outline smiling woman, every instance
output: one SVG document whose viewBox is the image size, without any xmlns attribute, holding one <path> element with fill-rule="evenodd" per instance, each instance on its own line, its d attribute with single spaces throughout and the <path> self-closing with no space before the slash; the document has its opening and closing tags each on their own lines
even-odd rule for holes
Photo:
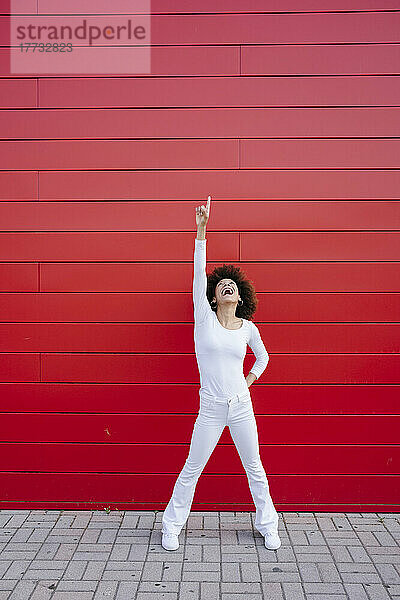
<svg viewBox="0 0 400 600">
<path fill-rule="evenodd" d="M 162 520 L 162 546 L 168 550 L 176 550 L 179 546 L 178 536 L 189 515 L 197 481 L 227 424 L 246 472 L 252 497 L 256 505 L 255 527 L 265 538 L 265 547 L 276 550 L 281 544 L 278 534 L 278 514 L 271 499 L 267 477 L 260 459 L 257 427 L 249 387 L 264 371 L 270 360 L 256 325 L 245 316 L 251 316 L 257 303 L 254 288 L 239 269 L 232 264 L 216 268 L 208 279 L 206 275 L 206 250 L 205 227 L 208 220 L 210 201 L 210 196 L 206 207 L 202 206 L 196 209 L 197 235 L 195 240 L 193 290 L 195 348 L 200 377 L 200 410 L 194 426 L 188 458 L 175 483 L 172 496 L 164 512 Z M 247 345 L 251 346 L 256 358 L 247 380 L 244 376 L 243 365 Z"/>
</svg>

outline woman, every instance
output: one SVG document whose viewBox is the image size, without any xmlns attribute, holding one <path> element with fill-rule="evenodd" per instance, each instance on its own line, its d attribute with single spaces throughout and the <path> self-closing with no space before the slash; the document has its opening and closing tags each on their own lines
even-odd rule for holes
<svg viewBox="0 0 400 600">
<path fill-rule="evenodd" d="M 265 370 L 269 357 L 256 326 L 251 320 L 236 317 L 237 305 L 239 314 L 251 316 L 257 304 L 254 288 L 237 267 L 227 265 L 214 269 L 207 282 L 206 267 L 206 226 L 209 218 L 211 197 L 208 196 L 207 206 L 196 207 L 197 236 L 195 240 L 193 289 L 195 350 L 200 376 L 200 409 L 194 425 L 188 457 L 175 483 L 172 496 L 162 516 L 162 546 L 167 550 L 176 550 L 179 546 L 178 536 L 189 515 L 197 482 L 226 425 L 229 429 L 247 475 L 250 490 L 256 509 L 255 528 L 265 537 L 265 547 L 275 551 L 281 544 L 278 533 L 278 514 L 271 499 L 268 481 L 259 454 L 258 434 L 249 387 Z M 243 373 L 243 362 L 248 343 L 257 358 L 246 379 Z M 207 296 L 207 286 L 210 290 L 211 306 Z"/>
</svg>

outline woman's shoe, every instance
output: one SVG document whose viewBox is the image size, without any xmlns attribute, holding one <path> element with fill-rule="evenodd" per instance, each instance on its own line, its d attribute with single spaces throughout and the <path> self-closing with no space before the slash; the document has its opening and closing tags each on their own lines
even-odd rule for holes
<svg viewBox="0 0 400 600">
<path fill-rule="evenodd" d="M 179 545 L 178 536 L 172 533 L 163 533 L 162 536 L 162 545 L 164 549 L 169 550 L 175 550 L 179 548 Z"/>
<path fill-rule="evenodd" d="M 264 535 L 265 545 L 266 548 L 272 550 L 277 550 L 281 545 L 281 541 L 277 532 L 272 532 Z"/>
</svg>

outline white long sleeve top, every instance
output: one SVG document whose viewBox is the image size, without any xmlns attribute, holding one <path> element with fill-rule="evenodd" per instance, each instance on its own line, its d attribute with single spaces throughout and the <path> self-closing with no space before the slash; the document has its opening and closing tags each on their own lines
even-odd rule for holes
<svg viewBox="0 0 400 600">
<path fill-rule="evenodd" d="M 261 338 L 258 328 L 252 321 L 244 319 L 241 328 L 233 330 L 225 328 L 219 321 L 216 314 L 211 307 L 206 294 L 207 287 L 206 264 L 206 239 L 202 240 L 195 239 L 193 289 L 194 321 L 194 332 L 195 352 L 199 370 L 201 386 L 199 392 L 227 399 L 237 393 L 241 394 L 249 389 L 243 371 L 243 363 L 248 343 L 256 358 L 251 370 L 258 379 L 265 369 L 269 360 L 269 356 Z"/>
</svg>

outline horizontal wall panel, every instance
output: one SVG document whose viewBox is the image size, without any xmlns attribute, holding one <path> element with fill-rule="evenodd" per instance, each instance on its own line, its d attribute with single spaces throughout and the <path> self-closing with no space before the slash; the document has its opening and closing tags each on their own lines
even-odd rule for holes
<svg viewBox="0 0 400 600">
<path fill-rule="evenodd" d="M 199 408 L 199 384 L 159 384 L 150 382 L 146 384 L 102 384 L 0 383 L 1 404 L 0 412 L 51 412 L 56 410 L 62 413 L 75 412 L 83 412 L 110 413 L 110 398 L 112 398 L 112 414 L 139 412 L 143 414 L 178 414 L 182 413 L 197 415 Z M 306 414 L 313 413 L 329 415 L 333 413 L 340 414 L 371 414 L 398 413 L 399 385 L 356 384 L 348 385 L 308 385 L 304 383 L 299 385 L 271 384 L 266 383 L 266 375 L 263 383 L 254 383 L 251 387 L 251 396 L 255 414 Z"/>
<path fill-rule="evenodd" d="M 151 30 L 146 43 L 153 45 L 195 45 L 270 44 L 311 44 L 362 43 L 391 43 L 399 41 L 400 11 L 392 11 L 331 13 L 326 15 L 320 13 L 272 14 L 265 13 L 251 14 L 246 12 L 237 14 L 174 14 L 156 15 L 151 8 Z M 9 43 L 8 17 L 1 16 L 0 21 L 0 35 L 4 45 Z M 98 15 L 96 19 L 96 25 L 105 26 L 110 25 L 110 17 Z M 82 15 L 71 14 L 67 21 L 77 26 L 82 23 Z M 64 23 L 62 15 L 53 17 L 52 22 L 60 27 Z M 103 42 L 110 45 L 115 44 L 115 40 L 103 38 Z M 61 13 L 65 12 L 65 2 Z M 50 13 L 55 13 L 52 7 Z M 78 13 L 82 13 L 81 6 Z"/>
<path fill-rule="evenodd" d="M 193 332 L 193 325 L 188 323 L 122 323 L 118 324 L 52 323 L 38 323 L 0 324 L 0 352 L 113 352 L 172 354 L 172 353 L 193 354 L 194 349 Z M 262 338 L 270 355 L 291 353 L 330 354 L 395 354 L 400 353 L 400 324 L 319 324 L 265 324 L 257 323 Z M 247 354 L 251 356 L 251 351 L 248 346 Z"/>
<path fill-rule="evenodd" d="M 155 261 L 154 270 L 160 264 L 185 258 L 192 263 L 195 234 L 191 233 L 146 232 L 112 233 L 42 233 L 4 233 L 0 235 L 0 260 L 7 261 L 145 261 Z M 346 261 L 400 261 L 400 232 L 279 232 L 225 233 L 211 234 L 209 246 L 214 243 L 214 236 L 218 239 L 210 258 L 226 261 L 237 261 L 239 257 L 238 239 L 240 234 L 240 259 L 250 261 L 303 261 L 307 260 Z"/>
<path fill-rule="evenodd" d="M 82 68 L 76 76 L 83 77 L 115 76 L 119 77 L 123 76 L 132 77 L 132 70 L 122 74 L 119 66 L 117 74 L 101 71 L 99 66 L 109 63 L 112 53 L 114 53 L 114 65 L 116 60 L 122 65 L 137 64 L 143 64 L 146 56 L 150 52 L 151 60 L 151 71 L 147 73 L 139 73 L 140 77 L 152 77 L 156 75 L 169 75 L 180 76 L 189 75 L 206 76 L 217 75 L 229 76 L 240 75 L 240 46 L 217 46 L 213 45 L 201 46 L 187 46 L 182 53 L 182 46 L 152 46 L 151 50 L 144 48 L 141 55 L 135 46 L 124 46 L 116 44 L 113 49 L 106 46 L 102 47 L 74 47 L 74 65 L 82 64 Z M 10 48 L 0 48 L 0 76 L 21 78 L 25 74 L 17 73 L 10 73 Z M 37 73 L 30 72 L 27 76 L 38 75 L 40 78 L 43 74 L 39 67 Z M 89 65 L 95 65 L 96 69 L 94 73 L 89 72 Z M 390 74 L 394 73 L 395 69 L 391 69 Z M 51 77 L 51 74 L 46 73 L 46 77 Z M 52 76 L 59 77 L 57 72 Z M 397 53 L 395 48 L 393 54 Z"/>
<path fill-rule="evenodd" d="M 33 263 L 0 263 L 0 291 L 8 291 L 12 290 L 20 292 L 37 292 L 39 289 L 39 269 L 37 264 Z"/>
<path fill-rule="evenodd" d="M 46 502 L 46 508 L 51 508 L 54 501 L 58 510 L 61 505 L 67 507 L 67 503 L 90 502 L 87 509 L 96 510 L 92 503 L 106 503 L 107 507 L 111 503 L 135 505 L 142 503 L 149 503 L 153 511 L 153 503 L 163 502 L 163 510 L 170 497 L 177 475 L 161 474 L 156 477 L 152 474 L 62 473 L 1 473 L 0 478 L 0 501 L 9 503 L 14 501 L 27 502 L 27 490 L 29 490 L 29 505 L 38 502 Z M 327 508 L 342 505 L 341 510 L 346 506 L 355 505 L 352 510 L 374 510 L 373 505 L 379 503 L 381 513 L 386 504 L 388 512 L 399 506 L 393 497 L 393 491 L 400 482 L 400 476 L 368 475 L 331 475 L 272 475 L 268 478 L 270 490 L 277 510 L 293 510 L 284 505 L 296 502 L 296 506 L 303 503 L 305 507 L 296 510 L 324 510 L 312 507 L 325 504 Z M 228 510 L 235 505 L 242 506 L 241 510 L 254 510 L 246 474 L 239 475 L 204 475 L 199 478 L 194 497 L 193 509 L 197 506 L 197 510 Z M 78 504 L 81 511 L 86 508 Z M 21 502 L 17 507 L 21 509 Z"/>
<path fill-rule="evenodd" d="M 159 354 L 65 354 L 61 353 L 53 354 L 42 353 L 41 358 L 41 381 L 45 382 L 150 383 L 177 383 L 177 376 L 179 383 L 199 383 L 199 376 L 195 356 L 182 354 L 165 355 Z M 387 354 L 350 355 L 332 354 L 315 355 L 299 354 L 280 354 L 270 358 L 268 368 L 263 377 L 263 383 L 289 383 L 293 384 L 306 383 L 326 384 L 331 383 L 354 384 L 365 383 L 400 384 L 400 356 Z M 13 373 L 24 359 L 25 354 L 8 354 L 0 371 L 0 381 L 13 382 Z M 254 363 L 254 356 L 247 354 L 244 360 L 244 372 L 248 372 Z M 25 377 L 17 381 L 34 381 L 38 379 L 28 379 L 30 372 L 20 374 Z"/>
<path fill-rule="evenodd" d="M 378 140 L 374 139 L 366 140 L 353 139 L 349 140 L 334 139 L 328 140 L 257 140 L 241 139 L 240 144 L 240 169 L 266 168 L 270 169 L 277 168 L 311 169 L 328 168 L 338 169 L 343 168 L 353 169 L 380 168 L 385 169 L 400 168 L 400 140 L 395 139 L 385 140 Z M 22 154 L 21 163 L 25 169 L 33 169 L 31 157 L 25 164 L 23 152 Z M 9 153 L 6 142 L 2 144 L 6 144 L 4 151 L 6 166 Z M 41 142 L 38 149 L 44 145 L 44 154 L 46 154 L 46 142 Z M 29 141 L 25 143 L 29 152 Z M 147 146 L 142 142 L 145 152 Z M 12 147 L 10 152 L 17 152 Z M 0 153 L 3 146 L 0 142 Z M 65 168 L 69 168 L 67 160 Z M 131 152 L 135 152 L 134 145 Z M 179 144 L 177 149 L 179 153 Z M 158 151 L 162 152 L 162 148 Z"/>
<path fill-rule="evenodd" d="M 398 105 L 400 90 L 400 78 L 395 76 L 329 77 L 190 77 L 155 77 L 149 78 L 126 78 L 122 77 L 110 78 L 49 78 L 43 77 L 38 80 L 38 106 L 42 108 L 125 107 L 135 108 L 146 107 L 261 107 L 338 106 L 370 106 Z"/>
<path fill-rule="evenodd" d="M 39 381 L 53 383 L 57 382 L 64 383 L 176 383 L 176 373 L 179 373 L 179 383 L 199 384 L 199 377 L 195 356 L 180 354 L 167 355 L 157 354 L 86 354 L 82 353 L 70 354 L 41 354 L 39 374 L 39 354 L 3 353 L 0 365 L 0 382 L 32 382 Z M 400 384 L 400 360 L 399 355 L 382 354 L 354 355 L 329 354 L 317 355 L 298 354 L 294 355 L 281 354 L 271 357 L 268 366 L 268 370 L 263 377 L 263 383 L 296 384 L 302 383 L 317 384 L 364 384 L 368 383 L 389 384 Z M 247 354 L 244 360 L 244 372 L 248 372 L 254 363 L 254 356 Z"/>
<path fill-rule="evenodd" d="M 4 171 L 0 171 L 0 200 L 13 200 L 17 201 L 24 200 L 32 200 L 36 201 L 38 198 L 38 191 L 37 187 L 38 183 L 38 174 L 34 172 L 25 172 L 21 171 L 17 172 L 13 171 L 8 172 Z"/>
<path fill-rule="evenodd" d="M 132 264 L 114 263 L 72 264 L 43 264 L 39 267 L 33 263 L 29 264 L 4 263 L 0 265 L 0 284 L 2 292 L 38 291 L 40 271 L 40 292 L 138 292 L 142 294 L 145 287 L 146 294 L 163 291 L 169 288 L 171 292 L 180 292 L 185 294 L 177 307 L 187 311 L 178 320 L 192 320 L 193 310 L 186 300 L 191 279 L 192 266 L 183 264 L 156 264 L 157 279 L 154 279 L 154 263 Z M 397 263 L 305 263 L 243 263 L 238 265 L 254 283 L 258 293 L 263 292 L 288 292 L 294 297 L 283 300 L 289 306 L 294 306 L 298 299 L 297 293 L 326 292 L 335 293 L 385 292 L 391 294 L 400 292 L 400 277 Z M 257 312 L 257 319 L 270 320 L 269 306 L 260 304 L 260 308 Z M 140 304 L 141 297 L 133 299 L 138 312 L 143 310 Z M 275 317 L 282 314 L 277 304 L 279 297 L 275 297 Z M 336 311 L 337 317 L 341 321 L 339 309 L 345 302 L 344 296 Z M 306 315 L 302 306 L 297 305 L 298 315 Z M 167 301 L 167 309 L 175 301 L 172 295 Z M 323 306 L 328 316 L 332 304 Z M 163 320 L 171 320 L 171 314 L 164 313 Z M 91 320 L 92 316 L 88 307 L 86 320 Z M 207 270 L 211 271 L 215 265 L 209 264 Z M 70 299 L 67 295 L 65 299 L 69 304 Z M 137 311 L 133 319 L 137 319 Z"/>
<path fill-rule="evenodd" d="M 184 45 L 203 44 L 259 44 L 346 43 L 397 42 L 399 37 L 400 11 L 391 12 L 337 13 L 326 15 L 320 13 L 298 14 L 259 14 L 189 15 L 155 15 L 151 20 L 151 44 L 180 44 Z"/>
<path fill-rule="evenodd" d="M 151 46 L 151 71 L 147 73 L 139 73 L 140 77 L 152 77 L 161 75 L 178 76 L 194 76 L 275 75 L 353 75 L 392 75 L 399 73 L 400 55 L 400 48 L 398 44 L 367 44 L 313 45 L 268 45 L 218 46 L 214 45 L 200 46 L 187 46 L 182 53 L 182 46 Z M 110 56 L 110 48 L 106 46 L 99 48 L 83 46 L 75 49 L 75 64 L 83 64 L 79 77 L 91 77 L 108 76 L 113 77 L 132 76 L 132 71 L 114 73 L 97 69 L 95 73 L 90 72 L 88 64 L 105 65 Z M 24 73 L 10 73 L 10 48 L 0 48 L 0 77 L 23 78 Z M 121 64 L 128 64 L 135 60 L 141 64 L 136 48 L 119 46 L 113 50 Z M 59 73 L 45 73 L 46 77 L 59 77 Z M 30 72 L 26 76 L 43 75 L 39 68 L 37 73 Z"/>
<path fill-rule="evenodd" d="M 395 10 L 399 8 L 397 0 L 300 0 L 248 0 L 219 0 L 218 4 L 209 0 L 205 0 L 200 4 L 195 0 L 151 0 L 151 14 L 198 13 L 258 13 L 263 12 L 276 13 L 287 12 L 305 12 L 376 11 Z M 107 0 L 97 1 L 94 6 L 92 2 L 85 0 L 70 0 L 67 5 L 63 0 L 18 0 L 18 3 L 14 2 L 12 6 L 13 14 L 36 13 L 45 13 L 56 14 L 60 12 L 64 14 L 73 13 L 84 13 L 88 15 L 92 13 L 117 14 L 132 14 L 132 0 L 122 0 L 111 6 Z M 0 14 L 11 14 L 11 0 L 4 0 L 0 6 Z M 135 6 L 135 13 L 147 15 L 145 2 L 143 10 L 138 2 Z"/>
<path fill-rule="evenodd" d="M 313 11 L 323 12 L 327 11 L 374 10 L 393 10 L 398 9 L 398 0 L 220 0 L 217 4 L 210 0 L 203 0 L 202 4 L 196 0 L 151 0 L 151 14 L 198 13 L 232 13 L 243 12 L 247 13 L 258 12 L 290 12 Z M 45 12 L 56 13 L 61 11 L 78 12 L 84 10 L 87 15 L 93 11 L 112 14 L 125 13 L 129 14 L 132 9 L 132 0 L 121 0 L 116 4 L 110 5 L 107 0 L 97 0 L 95 6 L 89 0 L 69 0 L 67 7 L 62 0 L 39 0 L 38 5 L 39 12 Z M 142 7 L 141 3 L 136 3 L 135 10 L 138 14 L 146 13 L 146 4 Z M 25 4 L 29 0 L 24 0 Z"/>
<path fill-rule="evenodd" d="M 400 232 L 389 233 L 379 232 L 375 233 L 363 232 L 333 232 L 316 233 L 295 232 L 285 233 L 275 232 L 273 233 L 241 233 L 240 238 L 241 260 L 253 261 L 270 260 L 288 260 L 292 261 L 319 260 L 341 260 L 345 261 L 358 260 L 372 260 L 376 261 L 385 260 L 400 260 Z"/>
<path fill-rule="evenodd" d="M 16 383 L 19 382 L 39 382 L 41 377 L 40 370 L 40 354 L 2 353 L 0 356 L 0 381 L 4 381 Z"/>
<path fill-rule="evenodd" d="M 34 79 L 0 79 L 0 109 L 11 108 L 29 108 L 37 106 L 37 81 Z"/>
<path fill-rule="evenodd" d="M 227 242 L 233 236 L 225 237 L 225 232 L 236 231 L 241 237 L 245 231 L 273 231 L 348 230 L 355 231 L 400 229 L 400 200 L 356 201 L 253 201 L 248 199 L 244 202 L 217 200 L 213 199 L 212 215 L 207 228 L 208 249 L 207 257 L 213 259 L 217 248 L 224 251 L 223 257 L 228 251 Z M 91 202 L 64 202 L 60 201 L 32 202 L 0 202 L 0 231 L 34 231 L 39 240 L 41 231 L 62 231 L 85 232 L 151 231 L 160 233 L 172 231 L 187 243 L 183 232 L 190 231 L 194 250 L 195 224 L 194 215 L 196 206 L 206 201 L 205 195 L 201 194 L 192 201 Z M 108 237 L 103 232 L 102 245 Z M 218 239 L 223 239 L 223 246 L 219 246 Z"/>
<path fill-rule="evenodd" d="M 154 444 L 189 444 L 195 420 L 194 415 L 165 414 L 167 415 L 117 414 L 68 414 L 62 413 L 30 414 L 28 419 L 26 414 L 2 413 L 2 421 L 1 442 L 74 442 L 118 444 L 134 444 L 139 443 Z M 257 415 L 257 422 L 259 444 L 282 444 L 283 438 L 286 444 L 310 444 L 311 438 L 314 445 L 325 444 L 396 444 L 398 440 L 398 430 L 400 423 L 400 415 Z M 228 427 L 225 427 L 219 440 L 220 444 L 232 443 L 232 438 Z M 292 448 L 292 452 L 300 451 Z M 147 399 L 142 402 L 147 405 Z"/>
<path fill-rule="evenodd" d="M 399 73 L 400 57 L 400 44 L 368 44 L 360 45 L 314 45 L 266 46 L 262 45 L 252 46 L 242 46 L 241 51 L 241 75 L 337 75 L 391 75 Z"/>
<path fill-rule="evenodd" d="M 71 292 L 52 293 L 48 292 L 33 293 L 0 293 L 0 322 L 40 323 L 71 322 L 106 322 L 161 323 L 166 322 L 193 323 L 193 303 L 191 290 L 185 293 L 157 292 L 157 303 L 148 302 L 148 293 L 120 293 L 116 292 L 102 293 L 91 292 L 87 293 Z M 271 293 L 256 292 L 259 302 L 254 322 L 283 323 L 341 322 L 369 322 L 382 323 L 399 321 L 400 309 L 400 293 L 340 293 L 328 294 L 294 292 L 294 293 Z M 18 269 L 25 265 L 18 264 Z M 36 267 L 32 264 L 32 271 Z"/>
<path fill-rule="evenodd" d="M 235 169 L 239 167 L 239 140 L 126 140 L 114 141 L 110 140 L 100 141 L 93 140 L 67 141 L 26 141 L 0 142 L 0 155 L 3 169 L 47 170 L 118 169 L 174 169 L 178 168 L 225 169 Z M 396 152 L 396 148 L 389 143 L 386 148 L 386 155 Z M 371 156 L 370 161 L 374 162 L 374 157 L 378 150 L 371 148 L 370 152 Z"/>
<path fill-rule="evenodd" d="M 92 473 L 98 471 L 112 473 L 174 473 L 178 474 L 189 453 L 189 445 L 177 444 L 165 445 L 157 443 L 151 445 L 126 443 L 122 448 L 120 444 L 104 444 L 75 443 L 71 444 L 53 443 L 12 443 L 2 442 L 0 446 L 2 457 L 2 471 L 79 472 Z M 268 474 L 321 474 L 334 475 L 341 473 L 346 475 L 371 473 L 383 475 L 400 474 L 400 447 L 392 445 L 379 446 L 369 445 L 305 445 L 299 446 L 263 444 L 260 448 L 261 459 Z M 243 466 L 232 440 L 230 444 L 217 444 L 203 471 L 204 474 L 243 474 Z"/>
<path fill-rule="evenodd" d="M 398 169 L 400 165 L 400 140 L 395 139 L 347 140 L 254 140 L 243 139 L 241 140 L 104 140 L 100 141 L 92 140 L 70 141 L 57 140 L 47 141 L 0 141 L 0 153 L 3 169 L 25 170 L 142 169 L 255 169 L 281 169 L 292 168 L 299 169 L 340 168 L 365 169 Z"/>
<path fill-rule="evenodd" d="M 290 292 L 394 292 L 400 292 L 400 270 L 397 263 L 368 262 L 354 263 L 278 263 L 259 262 L 238 264 L 253 283 L 257 291 Z M 191 281 L 193 268 L 191 264 L 117 263 L 59 263 L 45 263 L 40 265 L 40 291 L 54 292 L 69 291 L 83 292 L 116 291 L 142 292 L 146 289 L 147 293 L 165 290 L 187 292 Z M 217 264 L 209 264 L 207 269 L 209 273 Z M 153 278 L 156 271 L 157 278 Z"/>
<path fill-rule="evenodd" d="M 136 171 L 132 172 L 122 171 L 43 171 L 39 173 L 39 200 L 102 200 L 106 199 L 149 200 L 205 200 L 205 191 L 212 192 L 212 196 L 217 200 L 235 199 L 234 203 L 250 199 L 324 200 L 383 199 L 399 199 L 400 177 L 400 170 L 285 170 L 236 170 Z M 265 230 L 267 221 L 263 219 L 263 226 Z M 20 174 L 15 174 L 14 178 L 18 180 Z M 3 192 L 5 200 L 9 196 Z M 243 214 L 243 203 L 240 208 Z"/>
<path fill-rule="evenodd" d="M 118 109 L 33 109 L 0 111 L 0 139 L 53 139 L 140 138 L 241 138 L 245 137 L 262 138 L 327 138 L 334 137 L 343 138 L 396 137 L 400 137 L 400 107 L 390 107 L 332 108 L 328 107 L 286 108 L 226 108 Z"/>
</svg>

